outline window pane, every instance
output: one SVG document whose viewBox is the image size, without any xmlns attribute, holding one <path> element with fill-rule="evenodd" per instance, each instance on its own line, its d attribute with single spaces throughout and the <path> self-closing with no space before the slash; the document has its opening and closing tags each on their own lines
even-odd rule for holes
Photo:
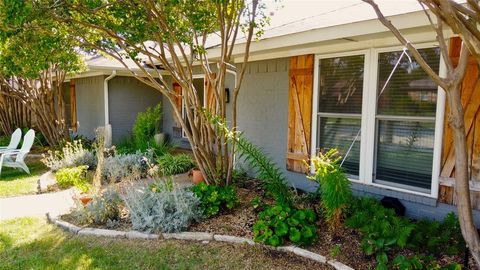
<svg viewBox="0 0 480 270">
<path fill-rule="evenodd" d="M 376 164 L 376 179 L 380 180 L 425 189 L 431 189 L 431 176 L 433 156 L 434 134 L 435 129 L 434 123 L 379 120 L 378 125 L 377 166 Z"/>
<path fill-rule="evenodd" d="M 342 156 L 343 158 L 352 144 L 359 133 L 360 129 L 361 119 L 340 118 L 334 118 L 320 117 L 318 125 L 319 135 L 318 147 L 320 151 L 327 151 L 332 148 L 337 148 Z M 345 160 L 342 167 L 346 170 L 346 172 L 352 175 L 358 176 L 359 172 L 360 144 L 360 135 L 359 135 L 348 155 Z"/>
<path fill-rule="evenodd" d="M 377 113 L 383 115 L 402 115 L 407 116 L 411 115 L 420 116 L 434 116 L 436 111 L 437 91 L 437 87 L 435 84 L 412 57 L 412 64 L 410 64 L 408 57 L 403 56 L 401 61 L 387 85 L 384 91 L 380 93 L 393 69 L 401 55 L 403 51 L 380 53 L 378 63 L 378 93 L 379 97 Z M 440 53 L 438 48 L 419 49 L 419 51 L 430 66 L 436 72 L 438 72 L 440 61 Z"/>
<path fill-rule="evenodd" d="M 364 67 L 364 55 L 359 55 L 355 56 L 339 57 L 324 59 L 320 59 L 319 90 L 319 112 L 342 113 L 361 113 Z"/>
</svg>

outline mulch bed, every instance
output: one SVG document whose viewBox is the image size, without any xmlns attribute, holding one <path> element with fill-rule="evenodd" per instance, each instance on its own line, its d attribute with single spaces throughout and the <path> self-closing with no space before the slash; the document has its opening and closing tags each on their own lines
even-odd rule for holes
<svg viewBox="0 0 480 270">
<path fill-rule="evenodd" d="M 237 189 L 239 204 L 233 209 L 229 211 L 224 211 L 218 215 L 193 224 L 189 227 L 188 231 L 206 232 L 218 234 L 222 234 L 242 237 L 253 238 L 252 228 L 255 222 L 258 213 L 252 206 L 251 201 L 256 197 L 264 197 L 264 191 L 259 187 L 258 181 L 248 180 L 245 182 L 241 183 Z M 302 247 L 311 251 L 325 256 L 329 259 L 335 259 L 355 269 L 375 269 L 375 260 L 374 256 L 368 256 L 363 253 L 361 249 L 361 235 L 355 230 L 346 228 L 340 229 L 333 233 L 329 230 L 327 225 L 321 219 L 317 223 L 317 231 L 318 239 L 312 246 Z M 454 262 L 463 263 L 463 259 L 459 256 L 442 256 L 437 258 L 438 262 L 444 265 Z M 304 199 L 299 195 L 297 204 L 300 207 L 313 207 L 319 214 L 318 204 L 308 200 Z M 131 225 L 128 219 L 121 219 L 119 226 L 114 229 L 121 230 L 131 230 Z M 321 265 L 310 260 L 302 260 L 313 269 L 328 269 L 325 265 Z M 271 256 L 295 256 L 291 254 L 282 253 L 271 249 L 264 249 Z M 68 222 L 75 223 L 75 219 L 70 215 L 65 215 L 61 218 Z M 409 256 L 416 255 L 412 252 L 405 250 L 402 255 Z M 476 269 L 471 258 L 469 269 Z M 99 225 L 89 225 L 89 227 L 104 228 L 106 226 Z"/>
</svg>

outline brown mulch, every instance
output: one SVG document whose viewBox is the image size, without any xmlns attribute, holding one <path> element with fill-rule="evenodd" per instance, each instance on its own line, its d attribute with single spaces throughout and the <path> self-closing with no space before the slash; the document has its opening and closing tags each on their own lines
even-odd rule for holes
<svg viewBox="0 0 480 270">
<path fill-rule="evenodd" d="M 218 234 L 222 234 L 242 237 L 253 238 L 253 232 L 252 228 L 256 220 L 259 210 L 255 210 L 252 205 L 252 200 L 257 197 L 264 198 L 264 192 L 257 181 L 248 180 L 237 187 L 237 193 L 239 201 L 238 205 L 232 210 L 220 212 L 220 214 L 193 224 L 189 227 L 188 231 L 206 232 Z M 368 256 L 363 253 L 361 247 L 361 235 L 355 230 L 347 228 L 342 228 L 332 232 L 324 222 L 321 220 L 317 222 L 317 231 L 318 239 L 313 245 L 303 248 L 322 255 L 330 259 L 334 259 L 343 263 L 355 269 L 375 269 L 375 260 L 374 256 Z M 262 251 L 272 257 L 280 256 L 289 260 L 300 260 L 309 269 L 333 269 L 326 265 L 316 263 L 311 260 L 304 259 L 292 254 L 275 251 L 274 249 L 262 247 Z M 299 194 L 296 199 L 296 204 L 300 207 L 310 207 L 316 209 L 317 215 L 319 214 L 318 203 Z M 455 262 L 462 262 L 463 258 L 456 256 L 440 256 L 437 260 L 440 264 L 444 265 Z M 125 216 L 115 228 L 117 230 L 131 230 L 131 224 Z M 66 221 L 75 223 L 75 219 L 69 214 L 61 217 Z M 408 256 L 412 256 L 416 253 L 407 250 L 403 250 L 400 255 Z M 88 224 L 89 227 L 102 228 L 106 228 L 105 225 Z M 470 260 L 471 269 L 475 269 L 472 258 Z M 266 203 L 271 203 L 268 199 Z M 394 259 L 391 256 L 389 260 Z"/>
</svg>

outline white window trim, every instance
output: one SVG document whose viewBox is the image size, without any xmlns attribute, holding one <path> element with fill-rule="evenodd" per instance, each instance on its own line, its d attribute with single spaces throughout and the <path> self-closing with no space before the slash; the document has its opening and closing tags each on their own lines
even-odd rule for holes
<svg viewBox="0 0 480 270">
<path fill-rule="evenodd" d="M 204 107 L 206 103 L 205 86 L 205 75 L 203 74 L 194 74 L 192 77 L 192 79 L 203 79 L 204 91 L 203 97 L 203 101 Z M 182 119 L 185 114 L 185 100 L 183 96 L 183 89 L 182 91 Z M 187 139 L 186 133 L 185 133 L 183 129 L 182 130 L 182 137 L 183 139 Z"/>
<path fill-rule="evenodd" d="M 432 176 L 430 194 L 393 186 L 374 183 L 373 174 L 375 163 L 376 127 L 377 91 L 378 57 L 379 53 L 403 50 L 403 46 L 389 46 L 391 47 L 373 48 L 362 50 L 352 51 L 320 55 L 315 55 L 312 109 L 311 155 L 312 159 L 316 154 L 317 142 L 318 104 L 319 86 L 319 65 L 321 59 L 336 57 L 340 57 L 365 54 L 364 80 L 362 102 L 362 106 L 360 146 L 360 162 L 359 179 L 348 178 L 350 181 L 367 185 L 378 187 L 384 189 L 398 191 L 438 199 L 439 179 L 441 168 L 441 156 L 443 140 L 444 117 L 445 111 L 445 92 L 442 88 L 438 87 L 436 112 L 435 119 L 435 127 L 434 144 L 432 166 Z M 417 49 L 431 48 L 439 44 L 429 42 L 416 45 Z M 446 71 L 444 60 L 440 56 L 439 72 L 440 76 L 444 76 Z M 314 173 L 313 165 L 311 173 Z"/>
<path fill-rule="evenodd" d="M 369 66 L 367 65 L 370 54 L 370 50 L 368 49 L 366 50 L 360 50 L 344 52 L 329 54 L 319 55 L 315 55 L 314 64 L 314 78 L 312 108 L 311 150 L 311 157 L 316 156 L 317 142 L 317 132 L 318 116 L 319 80 L 319 68 L 320 60 L 329 58 L 340 57 L 352 56 L 359 55 L 364 55 L 364 74 L 369 74 Z M 350 181 L 359 183 L 363 183 L 362 178 L 363 180 L 364 169 L 362 165 L 362 150 L 365 146 L 364 145 L 364 124 L 361 125 L 360 144 L 360 155 L 359 172 L 358 179 L 352 177 L 348 177 Z M 368 84 L 368 77 L 364 76 L 362 98 L 362 112 L 360 118 L 362 123 L 363 123 L 365 116 L 364 110 L 366 98 L 365 94 Z M 311 165 L 311 173 L 313 174 L 315 169 Z M 321 114 L 325 115 L 328 113 L 323 113 Z M 345 115 L 348 117 L 348 114 Z"/>
</svg>

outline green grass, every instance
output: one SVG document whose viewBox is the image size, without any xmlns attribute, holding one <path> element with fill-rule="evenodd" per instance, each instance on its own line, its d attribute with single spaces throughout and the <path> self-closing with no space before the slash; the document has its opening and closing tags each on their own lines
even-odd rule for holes
<svg viewBox="0 0 480 270">
<path fill-rule="evenodd" d="M 80 236 L 76 236 L 66 233 L 38 218 L 22 218 L 0 222 L 0 269 L 143 269 L 306 269 L 313 267 L 320 269 L 331 269 L 320 265 L 314 265 L 287 254 L 267 250 L 260 247 L 244 245 L 230 245 L 213 242 L 206 244 L 195 242 L 169 241 L 159 240 L 152 241 L 99 238 Z"/>
<path fill-rule="evenodd" d="M 9 197 L 36 193 L 37 189 L 37 182 L 41 174 L 48 170 L 40 161 L 35 161 L 33 162 L 27 162 L 31 173 L 30 175 L 26 173 L 21 170 L 17 170 L 10 168 L 2 168 L 2 172 L 0 176 L 0 197 Z"/>
</svg>

